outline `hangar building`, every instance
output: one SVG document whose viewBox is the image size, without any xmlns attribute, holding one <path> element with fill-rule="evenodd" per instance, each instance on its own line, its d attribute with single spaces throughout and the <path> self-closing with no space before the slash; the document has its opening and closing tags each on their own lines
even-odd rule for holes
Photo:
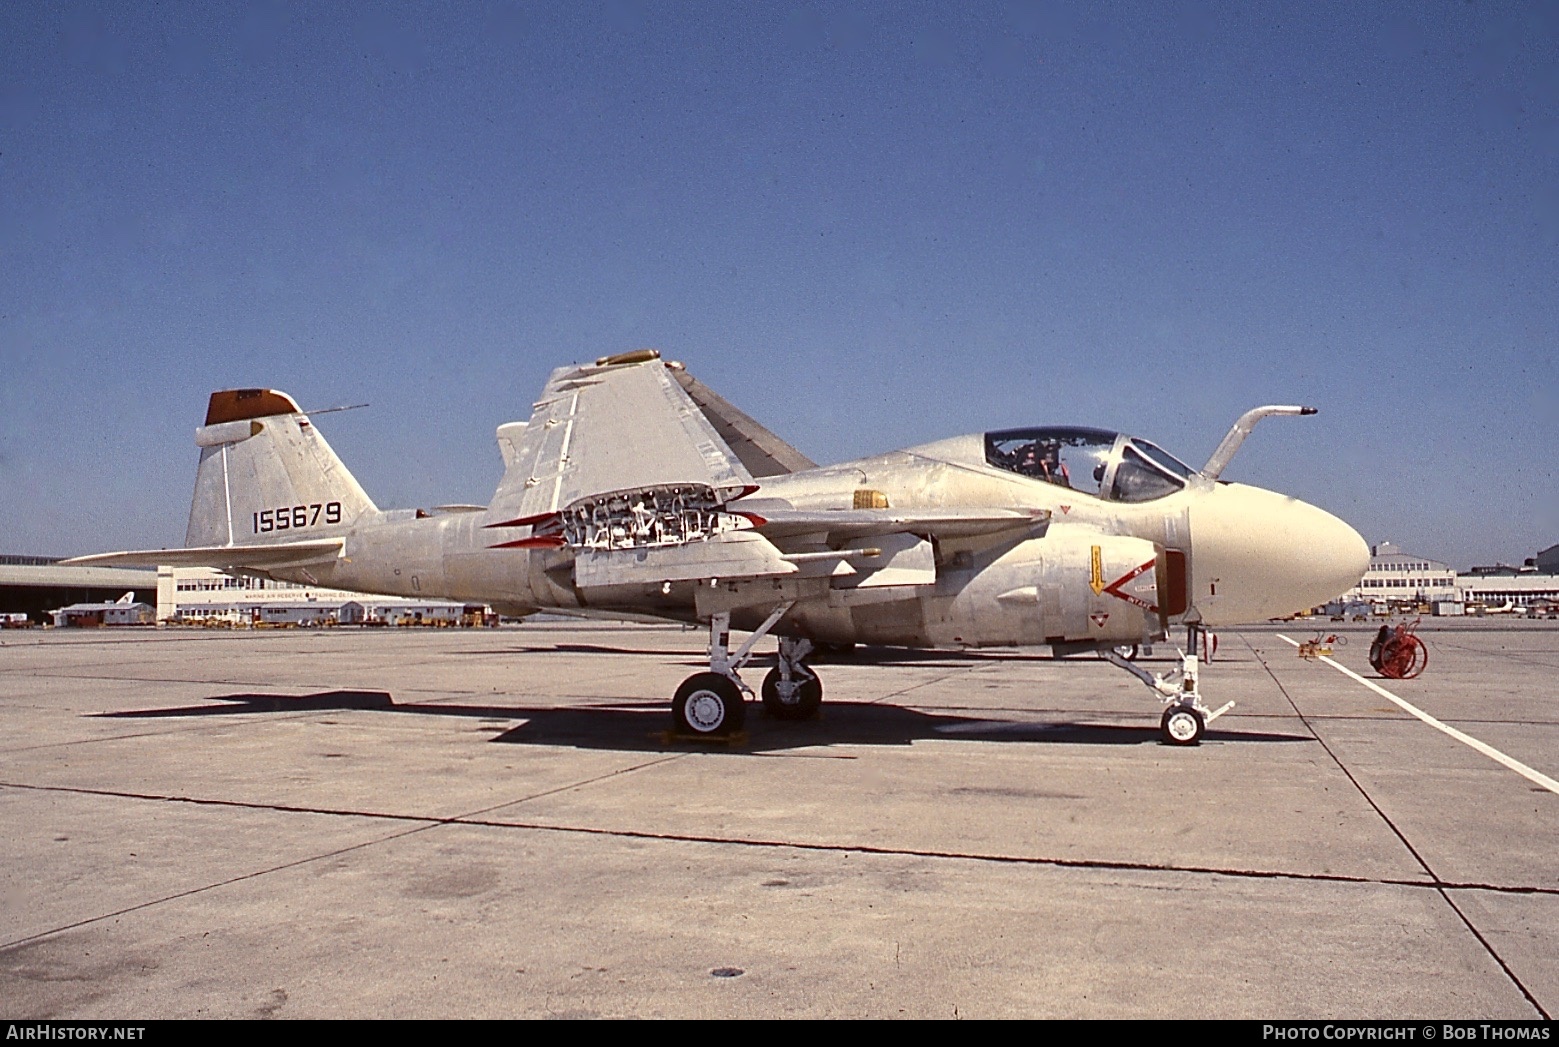
<svg viewBox="0 0 1559 1047">
<path fill-rule="evenodd" d="M 1340 597 L 1337 603 L 1346 606 L 1358 603 L 1386 604 L 1401 603 L 1494 608 L 1543 606 L 1559 602 L 1559 545 L 1548 547 L 1521 567 L 1502 565 L 1470 568 L 1460 573 L 1444 563 L 1405 552 L 1388 541 L 1373 546 L 1370 566 L 1357 587 Z"/>
<path fill-rule="evenodd" d="M 157 615 L 158 621 L 207 624 L 452 624 L 486 617 L 486 607 L 442 600 L 369 595 L 248 576 L 233 577 L 211 568 L 163 568 L 157 571 Z"/>
<path fill-rule="evenodd" d="M 59 565 L 58 558 L 11 555 L 0 555 L 0 614 L 25 613 L 34 624 L 49 622 L 51 611 L 73 604 L 106 603 L 116 601 L 127 592 L 132 592 L 136 601 L 154 603 L 157 593 L 157 574 L 152 569 Z"/>
<path fill-rule="evenodd" d="M 0 558 L 0 616 L 24 613 L 32 624 L 66 621 L 54 612 L 69 610 L 72 624 L 92 619 L 94 624 L 127 624 L 120 602 L 126 594 L 133 594 L 130 603 L 153 606 L 155 622 L 234 624 L 322 624 L 329 622 L 365 624 L 447 624 L 486 619 L 487 608 L 442 600 L 374 596 L 245 576 L 234 578 L 211 568 L 125 568 L 73 566 L 48 557 L 7 555 Z"/>
</svg>

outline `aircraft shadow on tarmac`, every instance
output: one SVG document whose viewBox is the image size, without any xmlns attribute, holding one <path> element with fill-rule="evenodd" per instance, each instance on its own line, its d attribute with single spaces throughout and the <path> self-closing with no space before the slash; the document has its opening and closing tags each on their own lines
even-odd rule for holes
<svg viewBox="0 0 1559 1047">
<path fill-rule="evenodd" d="M 362 711 L 499 721 L 524 721 L 495 735 L 490 742 L 637 752 L 702 751 L 748 754 L 841 744 L 864 745 L 904 745 L 932 739 L 1097 745 L 1159 744 L 1160 733 L 1156 725 L 1117 725 L 1093 723 L 1016 721 L 958 715 L 932 714 L 885 703 L 833 702 L 825 704 L 819 718 L 803 722 L 770 720 L 757 705 L 750 705 L 745 731 L 728 739 L 687 738 L 671 735 L 669 712 L 662 701 L 614 701 L 585 706 L 472 705 L 453 703 L 397 703 L 388 692 L 337 690 L 297 696 L 251 693 L 212 696 L 213 704 L 92 714 L 107 718 L 160 718 L 333 711 Z M 1207 742 L 1301 742 L 1311 740 L 1305 735 L 1213 729 L 1204 735 Z"/>
<path fill-rule="evenodd" d="M 1074 661 L 1095 658 L 1090 654 L 1079 654 L 1057 659 L 1049 655 L 1015 649 L 945 650 L 863 646 L 844 652 L 817 651 L 807 659 L 810 664 L 878 666 L 912 665 L 931 666 L 942 664 L 953 666 L 985 663 Z M 578 643 L 520 645 L 503 649 L 476 649 L 447 652 L 452 654 L 489 657 L 520 655 L 543 656 L 549 654 L 639 656 L 676 659 L 667 664 L 707 666 L 707 654 L 701 649 L 688 651 L 682 658 L 663 649 L 649 649 Z M 1165 653 L 1140 657 L 1137 661 L 1170 664 L 1178 660 L 1173 651 L 1166 648 Z"/>
</svg>

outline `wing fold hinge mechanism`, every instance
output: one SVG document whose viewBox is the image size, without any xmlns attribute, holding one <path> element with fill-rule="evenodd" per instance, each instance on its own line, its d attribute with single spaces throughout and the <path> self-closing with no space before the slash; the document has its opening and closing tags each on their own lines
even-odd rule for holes
<svg viewBox="0 0 1559 1047">
<path fill-rule="evenodd" d="M 801 570 L 754 528 L 762 518 L 729 509 L 727 504 L 755 489 L 748 484 L 725 487 L 690 483 L 654 485 L 582 497 L 556 512 L 489 525 L 493 527 L 530 527 L 530 535 L 494 547 L 566 548 L 575 552 L 574 581 L 583 589 L 618 585 L 767 577 L 795 574 Z"/>
<path fill-rule="evenodd" d="M 568 547 L 599 552 L 674 547 L 705 540 L 728 531 L 751 528 L 754 522 L 750 515 L 728 511 L 725 504 L 755 489 L 746 485 L 723 488 L 691 483 L 655 485 L 612 491 L 580 498 L 557 511 L 487 525 L 491 528 L 530 527 L 531 533 L 526 537 L 497 544 L 493 548 Z"/>
</svg>

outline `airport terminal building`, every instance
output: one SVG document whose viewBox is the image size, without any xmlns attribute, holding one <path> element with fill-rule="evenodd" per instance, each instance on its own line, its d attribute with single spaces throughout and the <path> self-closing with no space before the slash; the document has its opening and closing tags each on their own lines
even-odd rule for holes
<svg viewBox="0 0 1559 1047">
<path fill-rule="evenodd" d="M 1425 602 L 1454 601 L 1460 599 L 1457 573 L 1445 563 L 1407 553 L 1390 542 L 1382 542 L 1372 548 L 1369 568 L 1357 587 L 1348 596 L 1365 601 L 1415 600 Z"/>
<path fill-rule="evenodd" d="M 137 616 L 134 624 L 187 624 L 221 626 L 358 624 L 386 626 L 484 624 L 492 618 L 486 607 L 444 600 L 375 596 L 248 576 L 233 577 L 211 568 L 128 568 L 78 567 L 42 557 L 7 556 L 0 560 L 0 614 L 24 616 L 32 623 L 52 622 L 64 626 L 131 624 L 125 606 L 147 607 L 149 613 Z"/>
<path fill-rule="evenodd" d="M 1444 563 L 1407 552 L 1387 541 L 1373 547 L 1370 565 L 1359 585 L 1338 599 L 1342 606 L 1368 604 L 1378 609 L 1427 604 L 1434 612 L 1456 614 L 1480 610 L 1529 610 L 1559 604 L 1559 545 L 1551 546 L 1521 566 L 1474 567 L 1459 573 Z"/>
<path fill-rule="evenodd" d="M 484 624 L 489 613 L 486 607 L 442 600 L 376 596 L 249 576 L 234 577 L 212 568 L 166 568 L 158 568 L 157 619 L 163 622 L 210 625 L 291 625 L 318 626 L 338 624 L 373 625 L 433 625 Z"/>
<path fill-rule="evenodd" d="M 1459 576 L 1458 583 L 1469 604 L 1480 603 L 1488 608 L 1504 608 L 1550 606 L 1559 605 L 1559 573 L 1539 571 L 1529 566 L 1520 568 L 1501 565 L 1493 567 L 1476 567 Z"/>
</svg>

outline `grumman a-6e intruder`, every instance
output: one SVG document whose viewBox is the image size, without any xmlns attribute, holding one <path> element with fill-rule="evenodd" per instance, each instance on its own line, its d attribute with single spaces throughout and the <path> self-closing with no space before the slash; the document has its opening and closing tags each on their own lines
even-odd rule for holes
<svg viewBox="0 0 1559 1047">
<path fill-rule="evenodd" d="M 822 702 L 822 683 L 807 661 L 815 645 L 871 644 L 949 648 L 1046 644 L 1059 654 L 1095 650 L 1148 685 L 1161 702 L 1164 741 L 1194 745 L 1214 717 L 1197 688 L 1204 629 L 1294 613 L 1332 598 L 1358 582 L 1370 560 L 1364 541 L 1346 523 L 1302 501 L 1218 478 L 1254 423 L 1270 414 L 1313 414 L 1309 407 L 1260 407 L 1242 416 L 1205 466 L 1196 471 L 1144 439 L 1086 427 L 1035 427 L 961 436 L 835 466 L 820 467 L 653 350 L 554 371 L 529 421 L 498 428 L 507 469 L 490 505 L 379 511 L 289 395 L 265 389 L 215 392 L 195 440 L 201 451 L 186 548 L 88 556 L 74 562 L 203 566 L 346 590 L 483 602 L 511 615 L 543 609 L 707 623 L 709 669 L 687 678 L 674 693 L 674 726 L 683 734 L 717 736 L 740 730 L 751 689 L 740 674 L 763 635 L 778 636 L 778 657 L 759 688 L 765 711 L 782 719 L 810 718 Z M 1159 641 L 1184 627 L 1187 646 L 1172 672 L 1151 675 L 1116 648 Z M 732 627 L 751 634 L 733 651 Z"/>
</svg>

